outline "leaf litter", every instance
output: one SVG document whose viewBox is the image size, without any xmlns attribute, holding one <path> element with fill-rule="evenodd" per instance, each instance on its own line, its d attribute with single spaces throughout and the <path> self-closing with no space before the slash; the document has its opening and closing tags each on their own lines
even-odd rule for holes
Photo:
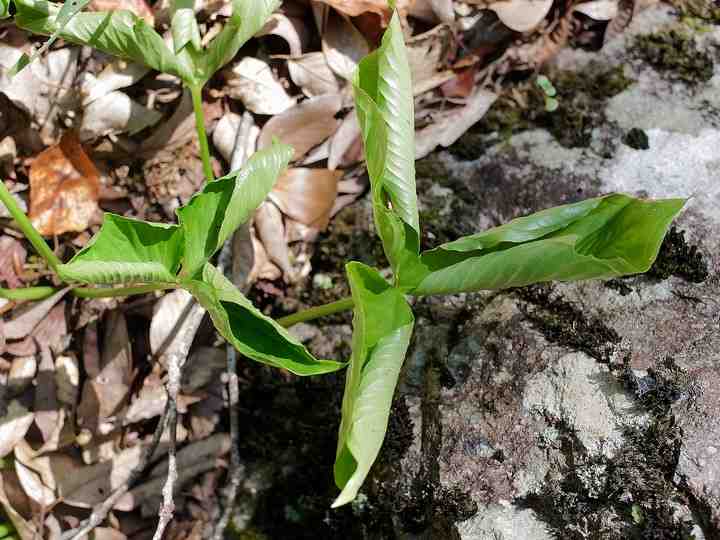
<svg viewBox="0 0 720 540">
<path fill-rule="evenodd" d="M 88 509 L 126 479 L 149 440 L 148 426 L 157 421 L 165 406 L 163 351 L 171 350 L 189 309 L 197 320 L 203 314 L 178 292 L 126 300 L 71 300 L 65 289 L 45 301 L 22 305 L 4 303 L 0 335 L 0 375 L 5 383 L 0 422 L 0 456 L 15 455 L 15 466 L 1 471 L 0 501 L 21 537 L 49 536 L 77 521 L 66 505 Z M 282 296 L 286 281 L 302 283 L 308 274 L 313 244 L 335 215 L 367 191 L 359 124 L 352 104 L 351 81 L 359 60 L 374 49 L 390 15 L 387 3 L 373 0 L 324 0 L 311 3 L 286 0 L 255 38 L 213 83 L 205 95 L 206 123 L 214 145 L 216 174 L 239 168 L 256 150 L 266 147 L 276 138 L 295 146 L 293 162 L 248 225 L 237 232 L 227 247 L 234 254 L 230 276 L 243 290 L 259 282 L 270 295 Z M 167 221 L 204 183 L 193 128 L 192 106 L 177 79 L 129 62 L 113 60 L 62 41 L 11 80 L 6 72 L 32 46 L 26 34 L 10 32 L 0 43 L 0 133 L 3 173 L 43 234 L 55 237 L 57 252 L 69 256 L 96 229 L 102 208 L 121 209 L 126 215 Z M 576 2 L 569 14 L 561 14 L 552 0 L 408 0 L 399 2 L 414 82 L 418 157 L 453 143 L 485 114 L 498 95 L 512 86 L 504 80 L 516 69 L 539 69 L 570 39 L 572 24 L 562 41 L 548 42 L 548 34 L 574 14 L 609 23 L 607 33 L 622 31 L 624 14 L 613 0 Z M 196 320 L 196 344 L 190 353 L 178 401 L 181 423 L 178 439 L 186 444 L 177 455 L 187 462 L 180 483 L 217 481 L 229 446 L 222 420 L 227 401 L 221 378 L 226 356 L 215 335 Z M 124 538 L 129 517 L 136 521 L 130 530 L 148 530 L 147 517 L 157 511 L 164 472 L 161 463 L 117 504 L 126 512 L 95 531 L 95 538 Z M 0 286 L 12 288 L 48 282 L 47 272 L 28 246 L 5 229 L 0 235 Z M 92 0 L 91 10 L 129 9 L 160 30 L 169 22 L 170 2 L 147 3 L 143 0 Z M 228 2 L 194 2 L 202 30 L 210 36 L 230 11 Z M 206 511 L 197 522 L 181 504 L 177 530 L 190 530 L 210 518 Z M 498 39 L 479 40 L 488 11 L 499 21 Z M 5 214 L 0 214 L 0 225 L 10 225 Z M 166 442 L 161 442 L 159 457 L 167 451 Z"/>
</svg>

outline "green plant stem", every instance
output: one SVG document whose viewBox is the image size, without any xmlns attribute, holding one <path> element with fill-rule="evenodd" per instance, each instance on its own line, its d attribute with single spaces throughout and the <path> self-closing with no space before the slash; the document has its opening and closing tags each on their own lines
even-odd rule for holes
<svg viewBox="0 0 720 540">
<path fill-rule="evenodd" d="M 354 306 L 354 302 L 352 298 L 348 297 L 338 301 L 310 308 L 279 319 L 276 321 L 284 327 L 289 327 L 299 323 L 312 320 L 340 312 L 352 309 Z"/>
<path fill-rule="evenodd" d="M 86 287 L 73 289 L 72 292 L 75 296 L 82 298 L 104 298 L 126 296 L 142 294 L 155 291 L 173 289 L 179 287 L 175 284 L 169 283 L 156 283 L 131 287 L 113 288 L 94 288 Z"/>
<path fill-rule="evenodd" d="M 103 298 L 127 296 L 142 294 L 158 290 L 164 290 L 177 288 L 176 284 L 166 283 L 150 284 L 130 287 L 116 288 L 99 288 L 85 287 L 72 289 L 72 293 L 76 296 L 82 298 Z M 39 286 L 37 287 L 31 287 L 15 289 L 0 288 L 0 297 L 12 301 L 32 301 L 42 300 L 51 296 L 62 289 L 49 286 Z"/>
<path fill-rule="evenodd" d="M 9 191 L 2 180 L 0 180 L 0 200 L 7 208 L 12 217 L 17 223 L 21 230 L 39 254 L 45 259 L 52 270 L 56 272 L 61 262 L 31 222 L 18 205 L 15 199 Z"/>
<path fill-rule="evenodd" d="M 31 287 L 14 289 L 0 288 L 0 298 L 1 298 L 13 301 L 29 301 L 42 300 L 61 290 L 50 286 L 39 286 L 37 287 Z"/>
<path fill-rule="evenodd" d="M 204 173 L 208 183 L 214 180 L 214 176 L 206 131 L 205 126 L 204 112 L 202 106 L 202 86 L 190 86 L 189 89 L 191 93 L 198 137 Z"/>
</svg>

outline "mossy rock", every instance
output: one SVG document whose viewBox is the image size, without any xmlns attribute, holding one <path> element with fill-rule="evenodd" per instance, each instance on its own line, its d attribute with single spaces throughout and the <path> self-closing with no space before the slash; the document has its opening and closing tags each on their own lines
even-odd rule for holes
<svg viewBox="0 0 720 540">
<path fill-rule="evenodd" d="M 635 41 L 634 48 L 635 54 L 646 62 L 672 79 L 680 80 L 691 85 L 709 81 L 712 77 L 714 72 L 714 63 L 709 54 L 700 50 L 694 38 L 680 30 L 672 29 L 671 30 L 638 36 Z"/>
</svg>

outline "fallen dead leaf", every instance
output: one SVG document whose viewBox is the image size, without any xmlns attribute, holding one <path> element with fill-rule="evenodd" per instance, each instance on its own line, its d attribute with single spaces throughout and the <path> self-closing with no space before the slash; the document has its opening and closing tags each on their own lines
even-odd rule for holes
<svg viewBox="0 0 720 540">
<path fill-rule="evenodd" d="M 252 271 L 255 264 L 255 255 L 250 224 L 246 223 L 240 226 L 233 236 L 232 245 L 232 280 L 236 287 L 245 292 L 252 282 Z"/>
<path fill-rule="evenodd" d="M 246 56 L 242 60 L 225 71 L 226 80 L 229 87 L 229 97 L 240 100 L 248 110 L 257 114 L 275 115 L 281 113 L 294 105 L 296 101 L 289 96 L 280 82 L 276 79 L 271 67 L 266 63 L 254 57 Z"/>
<path fill-rule="evenodd" d="M 6 413 L 0 419 L 0 458 L 6 457 L 24 437 L 34 420 L 34 413 L 29 410 L 25 407 L 17 400 L 12 400 L 8 405 Z"/>
<path fill-rule="evenodd" d="M 432 124 L 416 132 L 416 159 L 423 158 L 438 146 L 447 147 L 452 144 L 473 125 L 481 119 L 496 99 L 497 95 L 485 90 L 478 89 L 474 95 L 469 98 L 466 104 L 449 111 L 434 115 Z"/>
<path fill-rule="evenodd" d="M 600 21 L 605 21 L 613 19 L 618 15 L 618 0 L 592 0 L 594 1 L 584 2 L 576 5 L 573 9 L 574 12 L 582 13 L 593 19 Z"/>
<path fill-rule="evenodd" d="M 38 343 L 49 348 L 58 355 L 65 350 L 68 344 L 70 337 L 68 334 L 67 323 L 65 314 L 66 308 L 65 302 L 61 302 L 53 307 L 49 312 L 37 325 L 32 331 L 31 335 Z"/>
<path fill-rule="evenodd" d="M 91 0 L 88 6 L 88 11 L 113 11 L 126 10 L 145 20 L 146 23 L 152 28 L 155 24 L 155 18 L 152 10 L 148 4 L 143 0 Z"/>
<path fill-rule="evenodd" d="M 260 31 L 256 35 L 257 38 L 265 35 L 276 35 L 284 39 L 288 43 L 291 56 L 298 56 L 302 54 L 304 48 L 304 44 L 309 41 L 310 35 L 308 30 L 302 20 L 294 17 L 290 18 L 280 13 L 273 13 Z"/>
<path fill-rule="evenodd" d="M 64 406 L 72 410 L 76 407 L 79 393 L 80 373 L 79 362 L 74 356 L 62 355 L 57 357 L 55 364 L 57 395 L 58 401 Z"/>
<path fill-rule="evenodd" d="M 78 425 L 88 429 L 94 432 L 107 433 L 114 428 L 114 419 L 126 404 L 132 381 L 132 355 L 130 341 L 124 315 L 116 310 L 108 313 L 106 317 L 100 373 L 86 382 L 83 387 L 81 400 L 78 409 Z"/>
<path fill-rule="evenodd" d="M 475 76 L 477 72 L 476 66 L 472 66 L 470 67 L 458 70 L 454 78 L 444 83 L 441 87 L 441 91 L 444 97 L 466 98 L 471 95 L 475 87 Z"/>
<path fill-rule="evenodd" d="M 340 167 L 345 167 L 359 160 L 362 153 L 361 133 L 356 112 L 354 108 L 342 121 L 339 127 L 332 138 L 330 144 L 328 160 L 328 169 L 334 170 Z M 358 151 L 354 152 L 350 151 L 355 147 Z"/>
<path fill-rule="evenodd" d="M 64 411 L 60 406 L 58 400 L 58 392 L 56 380 L 55 363 L 52 353 L 44 344 L 41 348 L 41 356 L 35 390 L 35 423 L 42 435 L 44 443 L 43 447 L 46 451 L 53 447 L 57 448 L 64 423 Z"/>
<path fill-rule="evenodd" d="M 42 537 L 32 520 L 26 520 L 15 508 L 8 493 L 11 487 L 9 484 L 10 480 L 17 482 L 17 477 L 4 472 L 0 476 L 0 501 L 3 510 L 9 518 L 21 539 L 22 540 L 35 540 Z"/>
<path fill-rule="evenodd" d="M 329 67 L 337 75 L 347 80 L 351 80 L 361 59 L 371 52 L 367 41 L 349 19 L 330 10 L 321 33 L 322 39 L 322 49 Z"/>
<path fill-rule="evenodd" d="M 36 157 L 30 168 L 30 208 L 29 217 L 41 234 L 50 236 L 70 232 L 79 232 L 84 231 L 99 211 L 98 202 L 100 187 L 100 173 L 85 152 L 75 132 L 69 131 L 64 134 L 59 144 L 49 148 Z"/>
<path fill-rule="evenodd" d="M 427 22 L 435 23 L 439 22 L 447 24 L 452 24 L 455 19 L 455 14 L 452 0 L 415 0 L 408 8 L 408 15 L 418 18 Z"/>
<path fill-rule="evenodd" d="M 223 157 L 230 165 L 230 171 L 237 171 L 255 151 L 260 130 L 255 124 L 252 114 L 246 111 L 241 115 L 230 112 L 222 116 L 213 130 L 213 143 Z"/>
<path fill-rule="evenodd" d="M 293 159 L 297 160 L 304 156 L 309 150 L 323 142 L 335 132 L 339 123 L 335 116 L 340 110 L 342 106 L 342 99 L 339 94 L 319 96 L 305 100 L 282 113 L 271 118 L 262 129 L 258 141 L 258 148 L 262 149 L 271 146 L 274 137 L 292 146 L 295 152 Z"/>
<path fill-rule="evenodd" d="M 39 504 L 42 509 L 46 509 L 55 502 L 56 498 L 53 490 L 46 486 L 41 479 L 39 474 L 26 466 L 18 459 L 14 460 L 15 470 L 21 485 L 27 496 L 32 500 Z"/>
<path fill-rule="evenodd" d="M 289 257 L 289 253 L 287 244 L 285 240 L 285 233 L 282 216 L 280 209 L 272 203 L 266 201 L 256 210 L 254 218 L 256 231 L 259 239 L 263 246 L 269 260 L 278 266 L 286 277 L 292 275 L 292 268 Z"/>
<path fill-rule="evenodd" d="M 312 52 L 304 55 L 294 57 L 288 59 L 288 67 L 291 79 L 300 88 L 306 96 L 310 97 L 328 94 L 337 94 L 340 90 L 340 86 L 336 77 L 328 64 L 325 54 L 321 52 Z"/>
<path fill-rule="evenodd" d="M 11 395 L 18 395 L 24 391 L 32 382 L 37 372 L 37 361 L 35 356 L 23 356 L 13 359 L 7 379 L 7 388 Z"/>
<path fill-rule="evenodd" d="M 183 289 L 178 289 L 163 296 L 155 305 L 153 309 L 153 315 L 150 326 L 150 346 L 152 354 L 156 356 L 166 355 L 177 349 L 183 339 L 187 339 L 188 329 L 195 326 L 194 321 L 198 316 L 202 317 L 204 311 L 188 292 Z"/>
<path fill-rule="evenodd" d="M 68 292 L 69 288 L 65 288 L 44 300 L 24 306 L 17 311 L 21 312 L 12 319 L 4 324 L 4 331 L 6 339 L 20 339 L 28 336 L 43 319 L 47 316 L 50 311 L 61 299 Z"/>
<path fill-rule="evenodd" d="M 502 23 L 511 29 L 517 32 L 526 32 L 534 29 L 547 16 L 553 3 L 553 0 L 508 0 L 490 4 L 489 9 L 495 11 Z"/>
<path fill-rule="evenodd" d="M 454 72 L 443 68 L 448 64 L 450 55 L 453 51 L 454 39 L 449 25 L 441 24 L 430 30 L 412 38 L 407 41 L 407 53 L 412 75 L 413 93 L 418 95 L 433 89 L 454 77 Z"/>
<path fill-rule="evenodd" d="M 291 168 L 281 175 L 268 197 L 288 216 L 306 225 L 322 230 L 327 226 L 332 208 L 337 194 L 337 184 L 343 173 L 337 170 L 301 168 Z"/>
<path fill-rule="evenodd" d="M 83 97 L 82 105 L 86 105 L 117 90 L 128 87 L 136 83 L 150 71 L 151 69 L 141 64 L 130 62 L 120 59 L 115 59 L 106 66 L 96 77 L 88 72 L 82 72 L 80 82 L 80 91 Z"/>
<path fill-rule="evenodd" d="M 85 141 L 93 140 L 103 136 L 125 133 L 132 135 L 155 124 L 163 117 L 162 113 L 144 106 L 133 100 L 123 92 L 114 91 L 95 100 L 84 108 L 79 130 L 80 140 Z"/>
<path fill-rule="evenodd" d="M 21 242 L 9 236 L 2 236 L 0 239 L 0 282 L 4 280 L 9 288 L 17 288 L 23 285 L 17 270 L 21 270 L 25 263 L 27 252 Z"/>
<path fill-rule="evenodd" d="M 350 16 L 358 16 L 364 13 L 369 12 L 374 13 L 380 16 L 384 25 L 388 23 L 391 13 L 387 0 L 320 0 L 318 1 L 329 5 L 338 11 Z"/>
</svg>

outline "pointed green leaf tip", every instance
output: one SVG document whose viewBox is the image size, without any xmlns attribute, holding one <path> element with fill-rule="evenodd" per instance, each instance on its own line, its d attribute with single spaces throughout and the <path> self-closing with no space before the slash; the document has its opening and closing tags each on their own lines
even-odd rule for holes
<svg viewBox="0 0 720 540">
<path fill-rule="evenodd" d="M 342 490 L 332 506 L 337 507 L 352 501 L 356 496 L 379 452 L 385 435 L 395 388 L 410 340 L 414 323 L 412 311 L 401 291 L 390 286 L 377 271 L 360 263 L 352 262 L 346 268 L 355 306 L 353 323 L 352 356 L 347 374 L 342 409 L 342 416 L 334 472 L 336 484 Z"/>
<path fill-rule="evenodd" d="M 184 232 L 185 248 L 184 252 L 183 277 L 191 277 L 205 265 L 235 230 L 249 219 L 271 190 L 281 173 L 287 166 L 293 155 L 293 147 L 283 144 L 275 144 L 269 148 L 256 152 L 241 169 L 207 184 L 201 192 L 192 197 L 188 203 L 178 211 L 179 220 Z"/>
<path fill-rule="evenodd" d="M 505 225 L 448 243 L 422 254 L 421 260 L 424 274 L 420 276 L 412 294 L 427 295 L 501 289 L 548 281 L 570 281 L 615 277 L 646 272 L 654 262 L 669 225 L 685 203 L 685 199 L 641 200 L 620 193 L 553 208 L 514 220 Z"/>
<path fill-rule="evenodd" d="M 412 83 L 408 59 L 398 14 L 394 13 L 379 49 L 362 60 L 353 81 L 357 113 L 362 132 L 373 197 L 375 219 L 385 252 L 396 274 L 396 281 L 402 281 L 400 274 L 417 260 L 420 232 L 415 181 L 414 114 Z"/>
<path fill-rule="evenodd" d="M 218 332 L 242 354 L 256 361 L 280 368 L 284 368 L 295 374 L 303 376 L 316 375 L 332 372 L 345 367 L 345 363 L 328 360 L 317 360 L 309 351 L 274 320 L 264 315 L 229 281 L 213 266 L 206 264 L 198 280 L 185 281 L 184 285 L 208 311 Z"/>
</svg>

